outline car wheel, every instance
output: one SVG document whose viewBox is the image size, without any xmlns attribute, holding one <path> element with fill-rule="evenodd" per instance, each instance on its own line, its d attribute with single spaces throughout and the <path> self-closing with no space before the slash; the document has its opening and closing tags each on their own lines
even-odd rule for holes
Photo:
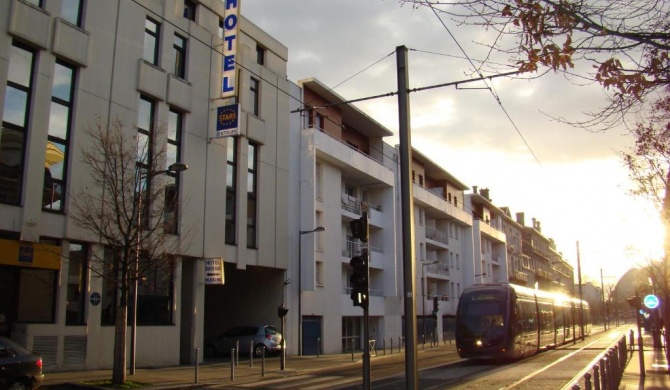
<svg viewBox="0 0 670 390">
<path fill-rule="evenodd" d="M 261 344 L 257 344 L 254 348 L 254 356 L 258 358 L 260 358 L 263 354 L 264 349 L 265 351 L 265 345 Z M 265 354 L 267 357 L 267 350 Z"/>
<path fill-rule="evenodd" d="M 210 358 L 212 358 L 216 356 L 217 355 L 217 351 L 215 347 L 212 345 L 206 345 L 204 351 L 205 357 Z"/>
<path fill-rule="evenodd" d="M 33 389 L 31 385 L 27 380 L 23 379 L 18 379 L 13 382 L 11 382 L 7 388 L 9 390 L 28 390 Z"/>
</svg>

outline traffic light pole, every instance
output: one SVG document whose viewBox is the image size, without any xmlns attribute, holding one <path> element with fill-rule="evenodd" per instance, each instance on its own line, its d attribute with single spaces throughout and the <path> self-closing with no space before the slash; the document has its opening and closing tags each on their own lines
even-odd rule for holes
<svg viewBox="0 0 670 390">
<path fill-rule="evenodd" d="M 352 268 L 352 274 L 350 279 L 352 290 L 351 296 L 354 306 L 359 306 L 363 308 L 363 362 L 362 366 L 363 386 L 363 390 L 370 390 L 371 386 L 370 348 L 369 325 L 369 253 L 369 231 L 368 214 L 364 211 L 359 219 L 350 221 L 350 226 L 353 237 L 366 244 L 361 250 L 360 255 L 352 257 L 350 264 Z"/>
</svg>

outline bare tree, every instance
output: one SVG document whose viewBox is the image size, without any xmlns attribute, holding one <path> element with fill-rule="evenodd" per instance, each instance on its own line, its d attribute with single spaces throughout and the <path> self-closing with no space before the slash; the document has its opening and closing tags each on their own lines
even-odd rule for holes
<svg viewBox="0 0 670 390">
<path fill-rule="evenodd" d="M 114 354 L 112 379 L 113 385 L 126 383 L 126 344 L 129 304 L 133 289 L 138 281 L 150 274 L 154 277 L 172 278 L 178 257 L 184 243 L 180 236 L 174 234 L 177 220 L 178 201 L 174 177 L 159 175 L 170 171 L 163 168 L 166 162 L 166 154 L 163 148 L 155 147 L 152 135 L 142 135 L 134 128 L 127 128 L 119 120 L 115 120 L 106 128 L 99 119 L 94 127 L 84 129 L 88 144 L 82 147 L 81 161 L 91 172 L 91 181 L 74 192 L 70 215 L 75 224 L 92 236 L 107 249 L 104 256 L 93 255 L 90 266 L 91 272 L 105 278 L 113 287 L 116 293 Z"/>
</svg>

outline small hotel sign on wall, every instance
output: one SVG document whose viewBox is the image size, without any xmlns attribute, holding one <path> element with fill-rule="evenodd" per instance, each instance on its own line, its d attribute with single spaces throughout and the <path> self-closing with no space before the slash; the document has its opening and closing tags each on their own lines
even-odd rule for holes
<svg viewBox="0 0 670 390">
<path fill-rule="evenodd" d="M 223 41 L 222 83 L 221 98 L 237 97 L 237 85 L 236 74 L 237 70 L 236 63 L 236 52 L 238 36 L 239 4 L 241 0 L 224 0 L 225 4 L 225 9 L 223 23 Z"/>
<path fill-rule="evenodd" d="M 239 135 L 239 104 L 226 105 L 228 106 L 217 107 L 217 115 L 216 138 L 236 136 Z"/>
</svg>

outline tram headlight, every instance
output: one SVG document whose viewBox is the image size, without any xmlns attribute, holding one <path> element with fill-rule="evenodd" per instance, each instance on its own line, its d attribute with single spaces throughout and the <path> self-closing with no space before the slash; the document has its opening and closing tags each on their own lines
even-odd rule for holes
<svg viewBox="0 0 670 390">
<path fill-rule="evenodd" d="M 481 347 L 482 345 L 482 341 L 480 340 L 478 340 L 475 342 L 476 346 Z"/>
</svg>

